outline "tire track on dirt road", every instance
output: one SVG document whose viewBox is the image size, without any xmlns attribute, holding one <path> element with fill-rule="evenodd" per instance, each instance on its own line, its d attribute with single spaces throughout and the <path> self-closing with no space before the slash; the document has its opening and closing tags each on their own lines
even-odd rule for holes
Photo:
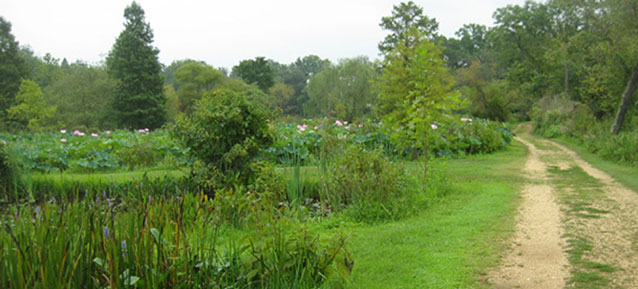
<svg viewBox="0 0 638 289">
<path fill-rule="evenodd" d="M 540 159 L 541 152 L 535 145 L 518 137 L 514 138 L 526 146 L 529 154 L 523 172 L 529 179 L 529 183 L 522 190 L 522 202 L 512 249 L 505 258 L 502 265 L 487 278 L 495 288 L 563 288 L 568 275 L 568 268 L 567 256 L 564 252 L 564 242 L 561 238 L 563 232 L 561 223 L 562 217 L 561 209 L 554 196 L 554 189 L 549 183 L 547 172 L 547 165 Z"/>
</svg>

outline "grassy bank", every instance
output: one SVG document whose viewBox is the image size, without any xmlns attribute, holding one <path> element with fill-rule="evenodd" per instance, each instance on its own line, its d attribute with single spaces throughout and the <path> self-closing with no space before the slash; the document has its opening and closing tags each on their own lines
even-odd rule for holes
<svg viewBox="0 0 638 289">
<path fill-rule="evenodd" d="M 505 246 L 502 241 L 514 232 L 514 218 L 519 201 L 518 194 L 523 180 L 520 174 L 526 156 L 522 144 L 515 143 L 506 150 L 490 155 L 475 156 L 457 160 L 448 160 L 446 169 L 451 187 L 451 191 L 417 216 L 396 222 L 353 228 L 349 248 L 356 262 L 351 277 L 353 288 L 475 288 L 486 287 L 483 276 L 491 267 L 496 265 Z M 419 167 L 413 164 L 415 170 Z"/>
</svg>

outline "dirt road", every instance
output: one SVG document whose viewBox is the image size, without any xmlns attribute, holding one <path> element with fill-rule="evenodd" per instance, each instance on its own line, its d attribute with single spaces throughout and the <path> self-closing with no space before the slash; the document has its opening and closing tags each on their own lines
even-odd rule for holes
<svg viewBox="0 0 638 289">
<path fill-rule="evenodd" d="M 524 144 L 529 152 L 523 173 L 529 180 L 521 194 L 522 200 L 516 230 L 511 249 L 503 260 L 502 265 L 491 273 L 488 279 L 494 288 L 566 288 L 586 286 L 590 288 L 638 288 L 638 194 L 622 186 L 607 174 L 593 167 L 568 148 L 548 140 L 533 138 L 526 132 L 515 139 Z"/>
</svg>

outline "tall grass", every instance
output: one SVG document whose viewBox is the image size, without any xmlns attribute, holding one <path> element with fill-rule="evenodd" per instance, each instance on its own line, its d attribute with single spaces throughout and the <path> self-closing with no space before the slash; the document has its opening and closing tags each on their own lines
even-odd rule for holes
<svg viewBox="0 0 638 289">
<path fill-rule="evenodd" d="M 255 204 L 253 219 L 256 229 L 240 240 L 220 237 L 227 225 L 221 200 L 210 200 L 204 195 L 155 195 L 144 189 L 137 193 L 123 197 L 105 192 L 91 193 L 71 199 L 53 198 L 37 203 L 13 205 L 0 218 L 0 288 L 279 288 L 283 285 L 288 288 L 317 288 L 330 277 L 339 275 L 345 265 L 338 265 L 348 259 L 343 236 L 328 240 L 320 238 L 285 218 L 274 214 L 266 214 L 263 206 Z"/>
</svg>

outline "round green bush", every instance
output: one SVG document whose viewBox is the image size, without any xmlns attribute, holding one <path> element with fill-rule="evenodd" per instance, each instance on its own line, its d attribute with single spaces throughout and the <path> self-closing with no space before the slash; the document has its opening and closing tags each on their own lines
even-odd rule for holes
<svg viewBox="0 0 638 289">
<path fill-rule="evenodd" d="M 245 95 L 226 90 L 217 90 L 206 95 L 195 104 L 194 112 L 188 115 L 184 114 L 178 117 L 175 123 L 170 129 L 171 135 L 181 142 L 185 147 L 190 148 L 190 153 L 200 161 L 205 168 L 211 172 L 208 177 L 213 179 L 208 182 L 218 187 L 239 182 L 245 184 L 255 176 L 249 165 L 255 161 L 261 149 L 272 144 L 273 139 L 269 121 L 271 113 L 256 100 Z"/>
</svg>

